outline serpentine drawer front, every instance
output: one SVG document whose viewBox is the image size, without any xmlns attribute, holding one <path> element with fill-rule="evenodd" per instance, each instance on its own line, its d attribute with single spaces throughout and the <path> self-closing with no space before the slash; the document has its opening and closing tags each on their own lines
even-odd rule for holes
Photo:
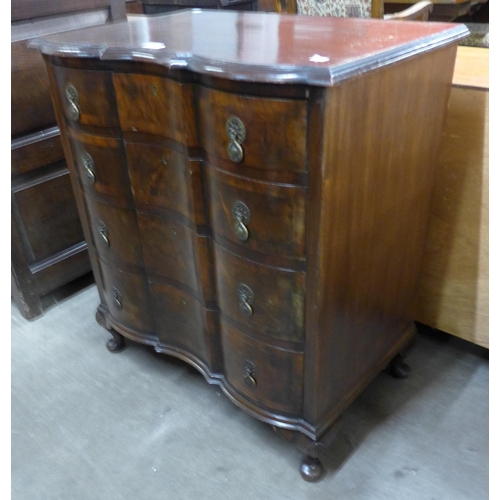
<svg viewBox="0 0 500 500">
<path fill-rule="evenodd" d="M 93 196 L 100 201 L 111 203 L 122 206 L 133 206 L 132 195 L 131 191 L 126 160 L 121 141 L 117 138 L 104 137 L 80 133 L 70 129 L 72 151 L 79 177 L 81 187 L 89 196 Z"/>
<path fill-rule="evenodd" d="M 243 410 L 272 425 L 276 432 L 299 447 L 306 454 L 300 468 L 303 478 L 316 481 L 321 474 L 320 454 L 334 439 L 340 416 L 357 395 L 389 364 L 395 375 L 406 373 L 399 354 L 414 340 L 412 307 L 425 240 L 436 160 L 445 117 L 457 43 L 468 34 L 465 26 L 435 23 L 397 22 L 198 10 L 148 18 L 136 16 L 127 22 L 37 39 L 31 43 L 44 54 L 72 181 L 100 295 L 96 319 L 113 336 L 106 345 L 111 352 L 123 349 L 126 338 L 153 346 L 159 352 L 176 356 L 194 366 Z"/>
</svg>

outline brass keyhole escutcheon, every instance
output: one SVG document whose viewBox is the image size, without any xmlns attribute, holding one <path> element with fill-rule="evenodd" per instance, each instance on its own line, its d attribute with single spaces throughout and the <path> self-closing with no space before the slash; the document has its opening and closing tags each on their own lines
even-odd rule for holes
<svg viewBox="0 0 500 500">
<path fill-rule="evenodd" d="M 88 178 L 91 184 L 94 184 L 96 180 L 94 161 L 90 154 L 86 152 L 84 152 L 81 157 L 82 163 L 85 169 Z"/>
<path fill-rule="evenodd" d="M 243 283 L 239 283 L 236 290 L 236 294 L 239 301 L 239 310 L 245 317 L 250 318 L 253 314 L 252 305 L 254 301 L 254 293 L 251 288 L 247 285 Z"/>
<path fill-rule="evenodd" d="M 69 119 L 73 121 L 77 121 L 80 115 L 80 111 L 78 106 L 79 102 L 79 96 L 77 91 L 75 87 L 70 83 L 68 83 L 65 88 L 65 92 L 66 98 L 68 102 L 67 113 Z"/>
<path fill-rule="evenodd" d="M 162 163 L 165 165 L 167 165 L 167 159 L 166 155 L 162 155 Z"/>
<path fill-rule="evenodd" d="M 246 227 L 250 222 L 250 210 L 246 204 L 238 200 L 233 203 L 232 210 L 232 214 L 235 221 L 234 228 L 235 233 L 237 237 L 240 241 L 246 241 L 249 236 L 248 228 Z"/>
<path fill-rule="evenodd" d="M 243 369 L 244 373 L 244 381 L 247 386 L 251 388 L 252 388 L 256 387 L 257 383 L 256 376 L 256 367 L 254 363 L 248 360 L 245 360 Z"/>
<path fill-rule="evenodd" d="M 97 229 L 105 245 L 109 247 L 110 245 L 108 230 L 104 222 L 99 220 Z"/>
<path fill-rule="evenodd" d="M 76 105 L 79 103 L 79 96 L 77 91 L 73 84 L 69 83 L 66 86 L 65 90 L 65 94 L 68 101 L 68 102 L 73 103 Z"/>
<path fill-rule="evenodd" d="M 226 131 L 227 135 L 230 140 L 227 148 L 228 154 L 230 158 L 233 162 L 238 163 L 242 161 L 243 157 L 243 150 L 241 146 L 245 140 L 246 136 L 246 131 L 245 127 L 243 123 L 238 117 L 234 116 L 230 116 L 226 122 Z"/>
<path fill-rule="evenodd" d="M 111 292 L 113 298 L 113 302 L 115 306 L 119 309 L 123 309 L 122 299 L 122 295 L 120 291 L 115 287 L 112 287 Z"/>
<path fill-rule="evenodd" d="M 154 96 L 157 96 L 158 94 L 158 92 L 156 84 L 152 84 L 152 91 Z"/>
<path fill-rule="evenodd" d="M 237 142 L 238 144 L 242 144 L 246 137 L 246 130 L 244 125 L 242 121 L 238 117 L 234 116 L 230 116 L 226 123 L 226 132 L 229 138 L 233 141 Z"/>
</svg>

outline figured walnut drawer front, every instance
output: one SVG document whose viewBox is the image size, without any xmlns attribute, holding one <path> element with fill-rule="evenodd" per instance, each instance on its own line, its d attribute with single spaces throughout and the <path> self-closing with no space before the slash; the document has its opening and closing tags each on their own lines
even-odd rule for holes
<svg viewBox="0 0 500 500">
<path fill-rule="evenodd" d="M 201 88 L 199 101 L 200 111 L 202 145 L 211 160 L 216 159 L 253 168 L 280 171 L 302 172 L 306 170 L 307 102 L 303 100 L 295 100 L 249 97 Z"/>
<path fill-rule="evenodd" d="M 137 209 L 152 213 L 167 214 L 171 212 L 177 213 L 190 220 L 194 220 L 193 204 L 190 186 L 190 161 L 185 155 L 166 148 L 137 143 L 126 143 L 126 152 L 132 189 Z M 198 168 L 196 174 L 201 177 L 201 173 Z"/>
<path fill-rule="evenodd" d="M 305 188 L 297 186 L 274 184 L 250 179 L 230 174 L 213 167 L 207 167 L 207 180 L 209 195 L 209 207 L 212 229 L 217 235 L 252 250 L 267 254 L 303 259 L 305 251 Z"/>
<path fill-rule="evenodd" d="M 303 353 L 279 348 L 250 338 L 221 320 L 222 340 L 224 359 L 225 376 L 232 387 L 259 406 L 291 415 L 301 415 L 303 395 Z"/>
<path fill-rule="evenodd" d="M 269 337 L 288 341 L 303 342 L 304 317 L 305 273 L 271 267 L 242 258 L 214 244 L 216 275 L 217 299 L 220 310 L 240 324 Z"/>
<path fill-rule="evenodd" d="M 125 266 L 129 268 L 143 268 L 143 261 L 141 245 L 136 215 L 133 209 L 122 208 L 102 203 L 95 200 L 91 200 L 86 196 L 90 222 L 90 226 L 97 253 L 104 262 L 121 267 Z"/>
<path fill-rule="evenodd" d="M 82 187 L 87 193 L 118 204 L 129 205 L 133 204 L 126 161 L 121 141 L 117 139 L 85 134 L 70 130 L 70 144 L 73 150 L 73 155 Z"/>
<path fill-rule="evenodd" d="M 164 217 L 139 213 L 137 214 L 143 249 L 145 266 L 149 275 L 164 277 L 174 282 L 196 297 L 200 300 L 213 301 L 214 297 L 209 272 L 211 263 L 209 245 L 209 238 L 197 235 L 195 231 L 180 223 Z"/>
<path fill-rule="evenodd" d="M 110 72 L 104 71 L 82 70 L 53 66 L 59 94 L 59 101 L 65 116 L 71 126 L 77 128 L 81 125 L 85 127 L 118 129 L 119 123 L 115 107 L 115 101 L 112 82 L 112 76 Z"/>
<path fill-rule="evenodd" d="M 153 318 L 150 301 L 148 282 L 146 276 L 127 273 L 107 265 L 99 260 L 103 281 L 105 302 L 112 317 L 122 324 L 140 332 L 149 333 L 154 331 Z"/>
<path fill-rule="evenodd" d="M 152 296 L 154 314 L 157 327 L 157 333 L 160 343 L 182 349 L 195 356 L 207 364 L 209 363 L 208 346 L 210 340 L 215 336 L 215 324 L 214 319 L 215 311 L 207 311 L 199 301 L 191 295 L 168 285 L 157 283 L 149 283 Z"/>
<path fill-rule="evenodd" d="M 117 73 L 113 75 L 121 127 L 124 132 L 156 135 L 168 138 L 185 145 L 193 147 L 198 146 L 195 118 L 193 85 L 181 84 L 169 79 L 151 75 L 129 74 Z"/>
</svg>

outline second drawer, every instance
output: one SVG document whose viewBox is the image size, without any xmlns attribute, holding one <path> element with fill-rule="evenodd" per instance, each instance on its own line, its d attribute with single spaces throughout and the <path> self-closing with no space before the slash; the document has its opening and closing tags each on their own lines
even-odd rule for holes
<svg viewBox="0 0 500 500">
<path fill-rule="evenodd" d="M 209 193 L 209 205 L 212 228 L 215 233 L 228 240 L 251 250 L 266 254 L 303 260 L 305 256 L 305 188 L 300 186 L 277 184 L 255 180 L 231 174 L 210 166 L 206 169 Z"/>
</svg>

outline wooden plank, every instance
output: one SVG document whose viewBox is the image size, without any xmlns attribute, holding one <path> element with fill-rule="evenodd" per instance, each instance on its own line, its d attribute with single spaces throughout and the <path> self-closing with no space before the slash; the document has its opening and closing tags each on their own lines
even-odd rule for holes
<svg viewBox="0 0 500 500">
<path fill-rule="evenodd" d="M 485 347 L 489 347 L 489 298 L 488 231 L 489 211 L 488 202 L 489 140 L 489 92 L 480 88 L 475 90 L 453 86 L 443 146 L 440 158 L 422 278 L 419 287 L 416 319 L 420 322 Z"/>
<path fill-rule="evenodd" d="M 464 46 L 458 46 L 457 55 L 453 79 L 453 85 L 459 87 L 466 87 L 489 90 L 489 48 L 470 47 Z"/>
</svg>

